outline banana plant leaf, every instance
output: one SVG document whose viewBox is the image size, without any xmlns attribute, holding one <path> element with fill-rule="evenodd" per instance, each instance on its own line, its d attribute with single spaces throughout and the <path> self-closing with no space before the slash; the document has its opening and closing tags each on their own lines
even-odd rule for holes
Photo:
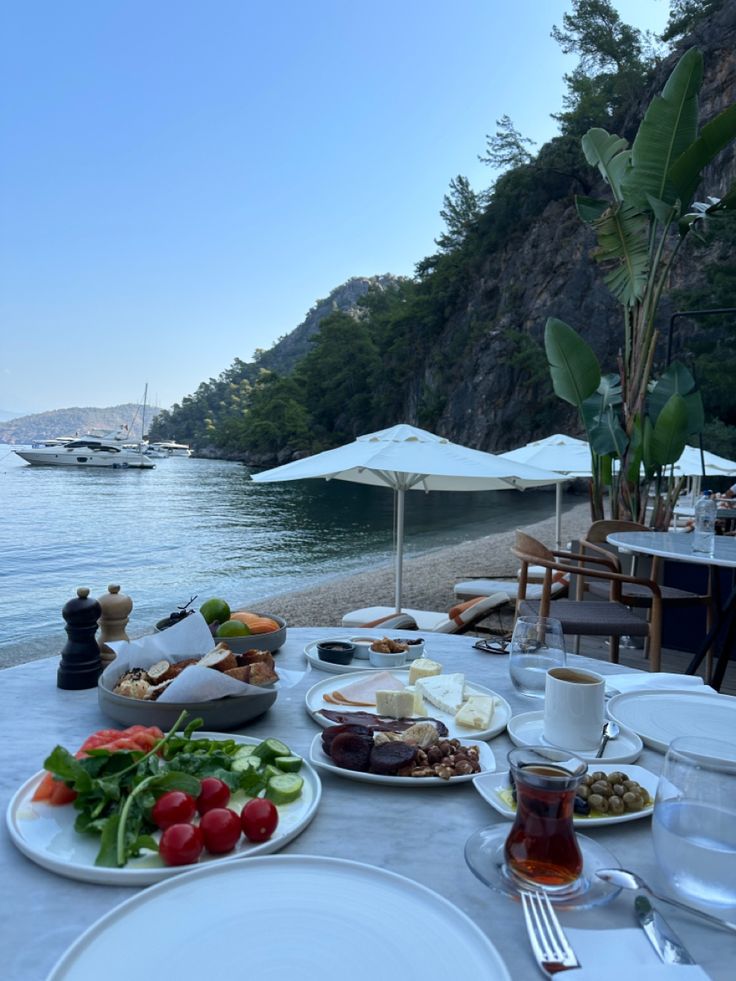
<svg viewBox="0 0 736 981">
<path fill-rule="evenodd" d="M 580 410 L 586 429 L 589 430 L 597 424 L 601 416 L 610 408 L 616 408 L 621 405 L 623 398 L 621 380 L 619 375 L 612 373 L 602 376 L 596 392 L 584 400 Z"/>
<path fill-rule="evenodd" d="M 596 166 L 612 190 L 616 201 L 622 201 L 621 183 L 630 163 L 630 153 L 626 140 L 608 132 L 602 128 L 594 127 L 589 130 L 582 139 L 582 148 L 587 160 L 592 166 Z"/>
<path fill-rule="evenodd" d="M 649 472 L 676 462 L 682 454 L 688 437 L 688 416 L 686 402 L 680 394 L 673 394 L 662 409 L 654 425 L 649 418 L 645 419 L 643 450 L 643 459 L 645 467 Z"/>
<path fill-rule="evenodd" d="M 692 375 L 685 365 L 675 360 L 670 365 L 653 386 L 648 396 L 648 413 L 654 425 L 671 397 L 675 394 L 682 396 L 687 412 L 687 425 L 688 435 L 699 434 L 705 424 L 704 411 L 701 394 L 696 389 L 696 384 Z"/>
<path fill-rule="evenodd" d="M 628 438 L 616 414 L 610 406 L 598 416 L 592 426 L 587 429 L 591 451 L 598 455 L 622 458 L 628 445 Z"/>
<path fill-rule="evenodd" d="M 614 266 L 605 273 L 605 280 L 611 291 L 622 304 L 628 305 L 643 297 L 647 285 L 649 269 L 649 260 L 647 236 L 648 224 L 647 217 L 631 205 L 624 203 L 611 207 L 595 224 L 599 247 L 596 253 L 596 259 L 601 262 L 612 262 Z"/>
<path fill-rule="evenodd" d="M 640 210 L 648 208 L 647 195 L 673 205 L 680 195 L 677 187 L 669 177 L 670 169 L 696 139 L 698 120 L 698 94 L 703 80 L 703 56 L 697 49 L 691 48 L 681 58 L 668 79 L 661 96 L 654 97 L 641 123 L 631 150 L 631 164 L 622 181 L 621 188 L 625 200 Z"/>
<path fill-rule="evenodd" d="M 584 401 L 596 391 L 601 380 L 600 366 L 596 355 L 587 343 L 566 323 L 556 318 L 548 318 L 545 327 L 545 347 L 555 394 L 565 401 L 581 410 Z"/>
<path fill-rule="evenodd" d="M 671 183 L 676 189 L 684 207 L 688 207 L 700 182 L 703 169 L 711 163 L 716 156 L 736 138 L 736 104 L 724 110 L 702 128 L 699 136 L 675 161 L 670 169 L 668 177 Z"/>
<path fill-rule="evenodd" d="M 575 198 L 575 205 L 578 216 L 587 224 L 592 224 L 600 219 L 609 206 L 609 202 L 605 200 L 576 195 Z"/>
</svg>

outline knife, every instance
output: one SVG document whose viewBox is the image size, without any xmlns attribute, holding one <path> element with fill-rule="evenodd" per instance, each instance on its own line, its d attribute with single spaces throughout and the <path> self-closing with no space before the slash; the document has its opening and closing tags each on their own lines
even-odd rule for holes
<svg viewBox="0 0 736 981">
<path fill-rule="evenodd" d="M 695 962 L 678 936 L 661 914 L 653 908 L 649 900 L 645 897 L 640 895 L 635 898 L 635 913 L 644 932 L 663 963 L 668 964 L 695 964 Z"/>
</svg>

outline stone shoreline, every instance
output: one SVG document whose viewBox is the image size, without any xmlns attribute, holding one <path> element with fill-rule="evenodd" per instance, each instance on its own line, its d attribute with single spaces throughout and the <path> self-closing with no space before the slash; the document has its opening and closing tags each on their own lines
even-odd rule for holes
<svg viewBox="0 0 736 981">
<path fill-rule="evenodd" d="M 516 533 L 512 530 L 488 535 L 456 545 L 439 548 L 404 560 L 403 585 L 403 605 L 408 608 L 432 610 L 448 610 L 456 601 L 452 588 L 457 581 L 479 577 L 515 579 L 519 563 L 510 552 Z M 394 590 L 394 568 L 391 562 L 365 572 L 334 579 L 303 590 L 263 598 L 250 604 L 253 609 L 282 616 L 291 625 L 308 627 L 319 626 L 340 627 L 342 616 L 350 610 L 370 606 L 392 606 Z M 38 643 L 28 642 L 4 649 L 0 669 L 49 656 L 58 656 L 58 649 L 49 654 L 49 644 L 47 640 Z M 564 511 L 562 521 L 563 541 L 582 537 L 590 525 L 589 503 L 585 499 Z M 551 517 L 525 526 L 524 530 L 550 547 L 554 545 L 555 519 Z M 513 610 L 509 605 L 498 623 L 499 629 L 508 629 Z"/>
</svg>

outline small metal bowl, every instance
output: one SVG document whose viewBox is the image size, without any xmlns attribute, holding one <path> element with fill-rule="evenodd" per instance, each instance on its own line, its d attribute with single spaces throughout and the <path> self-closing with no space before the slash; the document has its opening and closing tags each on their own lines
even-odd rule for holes
<svg viewBox="0 0 736 981">
<path fill-rule="evenodd" d="M 333 640 L 328 640 L 317 643 L 317 653 L 320 660 L 335 664 L 346 665 L 350 664 L 355 654 L 355 645 L 347 641 Z"/>
</svg>

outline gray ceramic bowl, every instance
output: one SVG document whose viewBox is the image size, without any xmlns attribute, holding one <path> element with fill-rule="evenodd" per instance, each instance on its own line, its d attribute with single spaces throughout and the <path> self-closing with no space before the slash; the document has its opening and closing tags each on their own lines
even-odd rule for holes
<svg viewBox="0 0 736 981">
<path fill-rule="evenodd" d="M 181 703 L 164 703 L 131 698 L 114 693 L 112 689 L 119 675 L 114 670 L 114 661 L 98 680 L 98 700 L 101 711 L 110 718 L 127 726 L 138 724 L 146 726 L 157 726 L 167 731 L 176 721 L 184 709 L 189 713 L 188 720 L 202 717 L 205 729 L 217 731 L 238 729 L 262 715 L 276 700 L 279 691 L 272 686 L 241 696 L 233 696 L 201 702 Z"/>
<path fill-rule="evenodd" d="M 273 614 L 265 613 L 260 615 L 268 617 L 276 621 L 280 626 L 278 630 L 267 633 L 236 637 L 214 638 L 215 644 L 221 640 L 237 655 L 253 649 L 264 650 L 273 652 L 282 647 L 286 639 L 286 620 Z"/>
</svg>

